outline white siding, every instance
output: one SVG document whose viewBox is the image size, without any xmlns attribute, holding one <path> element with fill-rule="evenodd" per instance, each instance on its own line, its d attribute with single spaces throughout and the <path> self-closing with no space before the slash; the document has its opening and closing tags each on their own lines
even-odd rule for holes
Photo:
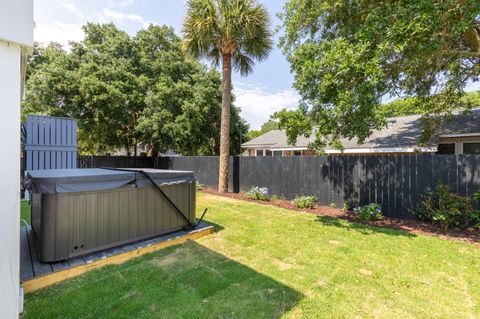
<svg viewBox="0 0 480 319">
<path fill-rule="evenodd" d="M 20 127 L 21 76 L 20 65 L 22 47 L 0 42 L 0 110 L 1 114 L 0 137 L 0 149 L 2 153 L 0 157 L 0 279 L 1 286 L 0 299 L 0 318 L 17 318 L 19 301 L 19 230 L 20 224 L 19 219 L 20 182 L 19 178 L 20 162 Z"/>
<path fill-rule="evenodd" d="M 0 40 L 16 43 L 30 47 L 33 42 L 33 29 L 34 25 L 33 16 L 33 0 L 0 0 Z"/>
<path fill-rule="evenodd" d="M 0 0 L 0 112 L 1 116 L 0 135 L 0 149 L 2 153 L 0 157 L 0 287 L 0 319 L 19 318 L 19 283 L 20 209 L 20 106 L 23 83 L 22 79 L 23 53 L 30 51 L 33 44 L 33 0 Z"/>
</svg>

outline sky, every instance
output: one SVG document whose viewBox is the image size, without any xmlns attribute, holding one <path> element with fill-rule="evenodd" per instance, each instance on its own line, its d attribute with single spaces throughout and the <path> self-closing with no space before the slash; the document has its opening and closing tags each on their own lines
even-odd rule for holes
<svg viewBox="0 0 480 319">
<path fill-rule="evenodd" d="M 56 41 L 68 47 L 68 41 L 73 40 L 77 41 L 82 40 L 83 36 L 81 26 L 88 22 L 113 22 L 121 29 L 133 35 L 139 30 L 146 27 L 151 23 L 155 24 L 172 26 L 178 35 L 181 36 L 181 27 L 185 12 L 186 0 L 34 0 L 34 18 L 36 25 L 34 32 L 35 41 L 45 44 L 51 41 Z M 250 129 L 258 129 L 274 112 L 284 108 L 293 108 L 298 105 L 299 97 L 296 91 L 292 88 L 293 80 L 289 65 L 277 45 L 279 34 L 274 35 L 275 45 L 268 59 L 256 64 L 253 73 L 246 77 L 242 77 L 236 73 L 233 77 L 234 93 L 236 97 L 235 105 L 241 107 L 241 115 L 250 125 Z M 260 0 L 259 2 L 266 6 L 271 17 L 271 25 L 272 31 L 280 24 L 280 20 L 275 15 L 282 10 L 285 0 Z"/>
<path fill-rule="evenodd" d="M 45 44 L 51 41 L 56 41 L 68 47 L 68 40 L 80 41 L 83 37 L 81 26 L 88 22 L 113 22 L 121 29 L 133 35 L 139 30 L 146 27 L 151 23 L 155 24 L 172 26 L 181 37 L 181 27 L 185 12 L 186 0 L 34 0 L 34 17 L 36 24 L 34 35 L 35 40 Z M 299 97 L 298 93 L 292 88 L 293 80 L 289 65 L 285 58 L 277 46 L 279 34 L 275 34 L 274 39 L 275 45 L 268 59 L 256 65 L 253 73 L 246 77 L 242 77 L 236 73 L 233 77 L 234 91 L 236 98 L 235 105 L 241 107 L 241 115 L 250 125 L 250 129 L 258 129 L 274 112 L 284 108 L 294 108 L 298 105 Z M 271 17 L 271 25 L 272 31 L 280 24 L 280 20 L 275 15 L 281 11 L 286 0 L 257 0 L 267 8 Z M 466 91 L 480 90 L 480 83 L 468 84 Z"/>
</svg>

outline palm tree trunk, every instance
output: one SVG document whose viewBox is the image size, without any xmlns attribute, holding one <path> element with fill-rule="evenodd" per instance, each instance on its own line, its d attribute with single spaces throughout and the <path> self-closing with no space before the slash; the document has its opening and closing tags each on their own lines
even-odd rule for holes
<svg viewBox="0 0 480 319">
<path fill-rule="evenodd" d="M 223 193 L 228 191 L 228 166 L 229 162 L 230 140 L 230 119 L 231 97 L 231 55 L 225 55 L 222 57 L 223 63 L 222 94 L 222 105 L 221 122 L 220 145 L 219 179 L 218 192 Z"/>
</svg>

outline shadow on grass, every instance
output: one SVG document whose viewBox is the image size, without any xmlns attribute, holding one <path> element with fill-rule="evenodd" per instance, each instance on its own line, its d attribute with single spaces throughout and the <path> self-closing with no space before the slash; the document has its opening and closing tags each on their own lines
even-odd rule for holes
<svg viewBox="0 0 480 319">
<path fill-rule="evenodd" d="M 287 286 L 246 266 L 232 260 L 195 242 L 192 241 L 137 258 L 121 265 L 105 267 L 26 296 L 25 312 L 22 318 L 198 318 L 280 318 L 294 306 L 304 295 Z"/>
<path fill-rule="evenodd" d="M 416 235 L 405 231 L 393 229 L 386 228 L 359 223 L 358 221 L 349 221 L 333 217 L 327 216 L 316 216 L 316 221 L 322 223 L 324 226 L 337 227 L 349 230 L 350 231 L 355 231 L 365 235 L 369 235 L 373 234 L 380 233 L 393 236 L 397 236 L 416 237 Z"/>
</svg>

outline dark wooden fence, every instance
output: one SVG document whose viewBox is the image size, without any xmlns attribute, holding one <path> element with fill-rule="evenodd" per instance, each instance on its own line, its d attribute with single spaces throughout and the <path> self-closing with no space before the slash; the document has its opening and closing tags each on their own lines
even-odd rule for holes
<svg viewBox="0 0 480 319">
<path fill-rule="evenodd" d="M 77 160 L 77 168 L 94 168 L 105 167 L 128 168 L 155 168 L 156 159 L 149 157 L 139 157 L 117 156 L 79 156 Z"/>
<path fill-rule="evenodd" d="M 333 203 L 339 207 L 346 203 L 353 207 L 370 203 L 379 203 L 385 216 L 403 218 L 413 218 L 409 211 L 418 205 L 421 195 L 433 189 L 439 181 L 449 184 L 455 192 L 464 195 L 470 195 L 480 189 L 480 156 L 470 155 L 382 155 L 378 156 L 332 156 L 310 157 L 239 157 L 235 166 L 230 164 L 231 191 L 246 191 L 253 186 L 267 187 L 270 193 L 284 196 L 290 200 L 298 194 L 316 195 L 321 203 L 327 205 Z M 216 187 L 218 179 L 218 158 L 180 157 L 163 159 L 169 165 L 160 165 L 161 168 L 195 171 L 199 181 L 209 187 Z"/>
<path fill-rule="evenodd" d="M 352 207 L 369 203 L 381 203 L 383 215 L 401 218 L 413 218 L 409 211 L 417 206 L 421 195 L 430 190 L 440 181 L 450 185 L 456 193 L 470 195 L 480 189 L 480 155 L 382 155 L 380 156 L 332 156 L 310 157 L 235 157 L 230 159 L 230 191 L 246 191 L 253 186 L 267 187 L 270 193 L 284 196 L 289 199 L 294 198 L 296 194 L 315 195 L 322 204 L 328 205 L 332 203 L 340 207 L 346 202 Z M 131 162 L 125 162 L 124 158 L 107 158 L 99 160 L 94 159 L 79 166 L 83 167 L 115 166 L 120 167 L 144 167 L 195 171 L 197 179 L 207 187 L 216 188 L 218 180 L 218 157 L 168 157 L 155 159 L 147 158 L 128 158 Z M 89 166 L 88 163 L 96 163 L 96 166 Z"/>
<path fill-rule="evenodd" d="M 219 167 L 219 157 L 213 156 L 194 156 L 190 157 L 159 157 L 155 168 L 175 170 L 190 170 L 195 172 L 196 179 L 204 186 L 215 189 L 218 187 Z M 238 157 L 230 157 L 229 166 L 229 190 L 233 192 L 240 192 L 240 181 L 239 179 L 241 172 L 239 165 L 242 158 Z"/>
</svg>

